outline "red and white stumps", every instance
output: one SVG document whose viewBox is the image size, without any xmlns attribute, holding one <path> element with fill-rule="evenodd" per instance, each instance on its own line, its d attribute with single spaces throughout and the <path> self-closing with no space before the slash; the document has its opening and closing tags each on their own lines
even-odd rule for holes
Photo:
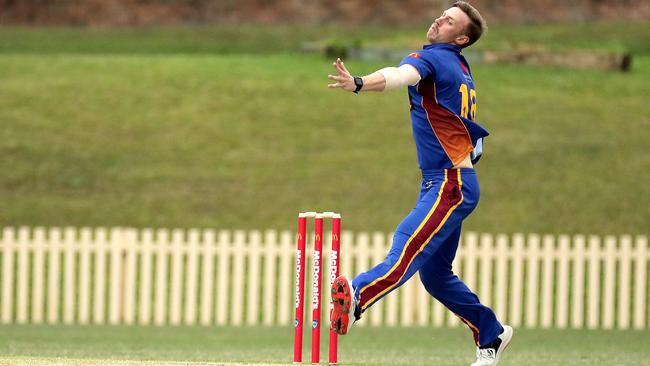
<svg viewBox="0 0 650 366">
<path fill-rule="evenodd" d="M 330 289 L 335 280 L 339 276 L 340 260 L 340 235 L 341 219 L 340 215 L 335 215 L 332 219 L 332 247 L 330 257 L 330 275 L 329 287 Z M 329 350 L 329 364 L 337 364 L 338 360 L 338 335 L 334 330 L 330 329 Z M 333 305 L 330 301 L 330 315 L 333 308 Z"/>
<path fill-rule="evenodd" d="M 295 313 L 294 326 L 295 330 L 294 343 L 294 363 L 302 362 L 303 329 L 304 315 L 304 298 L 305 282 L 306 230 L 306 216 L 300 214 L 298 220 L 298 235 L 297 240 L 295 286 Z"/>
<path fill-rule="evenodd" d="M 311 345 L 311 364 L 320 364 L 320 345 L 322 302 L 323 257 L 324 219 L 331 218 L 331 244 L 332 248 L 330 253 L 329 280 L 330 286 L 339 274 L 340 260 L 340 245 L 341 215 L 333 212 L 318 213 L 314 212 L 299 213 L 296 258 L 295 288 L 294 351 L 293 363 L 302 363 L 305 285 L 307 222 L 308 218 L 314 218 L 314 247 L 312 259 L 312 275 L 310 279 L 312 290 L 311 295 L 312 317 L 311 326 L 312 330 Z M 333 365 L 338 362 L 337 334 L 330 329 L 329 344 L 329 364 Z M 330 302 L 329 310 L 331 314 L 332 305 Z"/>
</svg>

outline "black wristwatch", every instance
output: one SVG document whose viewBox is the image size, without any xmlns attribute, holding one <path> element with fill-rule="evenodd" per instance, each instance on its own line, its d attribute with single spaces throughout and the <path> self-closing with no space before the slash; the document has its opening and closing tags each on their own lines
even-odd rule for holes
<svg viewBox="0 0 650 366">
<path fill-rule="evenodd" d="M 363 85 L 363 81 L 361 77 L 354 77 L 354 82 L 356 87 L 354 91 L 354 93 L 357 93 L 362 89 Z"/>
</svg>

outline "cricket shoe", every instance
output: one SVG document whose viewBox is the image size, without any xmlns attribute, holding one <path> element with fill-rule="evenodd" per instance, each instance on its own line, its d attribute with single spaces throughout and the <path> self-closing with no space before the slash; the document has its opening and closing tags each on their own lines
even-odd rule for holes
<svg viewBox="0 0 650 366">
<path fill-rule="evenodd" d="M 503 325 L 504 330 L 493 342 L 485 346 L 477 348 L 476 355 L 477 353 L 477 360 L 470 366 L 495 366 L 498 364 L 503 352 L 511 342 L 514 333 L 512 327 L 507 325 Z"/>
<path fill-rule="evenodd" d="M 331 298 L 333 307 L 330 314 L 331 328 L 333 330 L 337 333 L 343 335 L 348 333 L 353 323 L 357 320 L 356 311 L 356 301 L 354 298 L 354 291 L 352 287 L 351 282 L 346 276 L 339 276 L 334 281 L 331 288 Z"/>
</svg>

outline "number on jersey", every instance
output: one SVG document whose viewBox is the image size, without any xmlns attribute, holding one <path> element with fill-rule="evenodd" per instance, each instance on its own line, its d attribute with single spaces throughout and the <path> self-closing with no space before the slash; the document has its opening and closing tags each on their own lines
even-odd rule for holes
<svg viewBox="0 0 650 366">
<path fill-rule="evenodd" d="M 470 120 L 474 120 L 476 115 L 476 93 L 475 89 L 469 89 L 467 84 L 461 84 L 459 91 L 461 94 L 461 116 L 465 118 L 469 118 Z"/>
</svg>

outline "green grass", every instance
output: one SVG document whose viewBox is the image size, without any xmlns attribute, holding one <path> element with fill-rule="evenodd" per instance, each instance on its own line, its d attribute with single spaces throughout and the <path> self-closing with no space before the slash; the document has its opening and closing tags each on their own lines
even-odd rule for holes
<svg viewBox="0 0 650 366">
<path fill-rule="evenodd" d="M 224 363 L 265 363 L 288 364 L 292 361 L 292 333 L 289 327 L 256 328 L 210 327 L 157 327 L 95 326 L 91 327 L 71 326 L 4 326 L 0 336 L 0 365 L 16 365 L 30 358 L 47 359 L 56 358 L 102 360 L 96 364 L 108 364 L 113 360 L 143 360 L 201 362 Z M 644 365 L 650 355 L 647 345 L 650 341 L 650 333 L 638 331 L 538 330 L 517 329 L 513 342 L 505 354 L 502 365 L 547 366 L 582 365 Z M 356 328 L 350 335 L 340 338 L 339 362 L 344 365 L 438 365 L 443 366 L 468 365 L 473 361 L 474 351 L 470 332 L 466 329 L 390 328 Z M 323 331 L 321 357 L 324 362 L 327 358 L 326 335 Z M 306 331 L 304 359 L 309 360 L 310 339 Z"/>
<path fill-rule="evenodd" d="M 223 29 L 101 30 L 0 28 L 0 170 L 0 225 L 182 227 L 214 227 L 232 229 L 293 228 L 296 211 L 311 209 L 342 211 L 346 229 L 391 231 L 414 204 L 418 187 L 418 173 L 405 92 L 356 96 L 326 89 L 329 60 L 288 52 L 302 38 L 287 27 L 271 28 L 266 35 L 245 27 L 236 37 Z M 482 192 L 481 203 L 464 227 L 471 230 L 499 232 L 646 233 L 650 215 L 649 195 L 650 159 L 647 152 L 650 106 L 647 102 L 647 84 L 650 79 L 650 53 L 640 53 L 631 73 L 580 71 L 511 65 L 473 67 L 479 94 L 478 120 L 493 133 L 486 143 L 486 153 L 478 168 Z M 547 26 L 513 32 L 513 39 L 537 41 L 545 33 L 555 46 L 568 32 L 567 27 Z M 605 49 L 620 46 L 618 35 L 641 28 L 633 24 L 617 28 L 610 25 L 593 26 Z M 367 73 L 386 65 L 351 60 L 348 65 L 354 73 Z M 580 31 L 575 44 L 595 46 L 598 40 Z M 245 48 L 264 41 L 268 46 L 257 54 L 239 54 L 255 47 Z M 304 33 L 303 39 L 315 39 L 318 27 Z M 367 38 L 381 42 L 387 31 Z M 391 38 L 397 40 L 412 34 L 407 30 Z M 373 29 L 351 30 L 353 34 L 368 34 Z M 491 37 L 508 34 L 496 28 Z"/>
<path fill-rule="evenodd" d="M 302 25 L 279 25 L 269 26 L 253 24 L 171 27 L 113 28 L 54 27 L 46 28 L 0 27 L 0 53 L 89 53 L 104 54 L 108 53 L 147 54 L 189 53 L 250 54 L 275 52 L 280 53 L 297 51 L 304 42 L 323 41 L 350 45 L 356 44 L 405 48 L 421 46 L 429 24 L 423 23 L 410 26 L 382 26 Z M 487 34 L 475 47 L 484 49 L 509 48 L 520 45 L 543 45 L 551 49 L 582 48 L 612 51 L 630 51 L 635 54 L 650 53 L 650 36 L 646 30 L 648 24 L 643 22 L 611 23 L 585 23 L 568 24 L 508 25 L 491 25 Z"/>
</svg>

